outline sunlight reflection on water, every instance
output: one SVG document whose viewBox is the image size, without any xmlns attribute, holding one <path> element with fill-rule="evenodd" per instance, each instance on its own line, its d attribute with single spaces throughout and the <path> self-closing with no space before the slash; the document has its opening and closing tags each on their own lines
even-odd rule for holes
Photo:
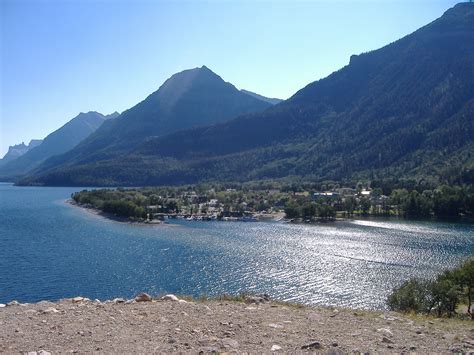
<svg viewBox="0 0 474 355">
<path fill-rule="evenodd" d="M 385 299 L 392 288 L 412 276 L 430 277 L 472 255 L 474 250 L 473 224 L 376 220 L 352 221 L 311 226 L 280 223 L 240 223 L 176 221 L 176 227 L 139 227 L 105 220 L 73 207 L 53 201 L 67 198 L 75 188 L 16 188 L 9 185 L 0 185 L 0 274 L 0 302 L 16 299 L 23 301 L 34 301 L 83 295 L 92 298 L 132 297 L 138 292 L 217 295 L 222 293 L 265 292 L 277 299 L 313 304 L 376 309 L 384 308 Z"/>
</svg>

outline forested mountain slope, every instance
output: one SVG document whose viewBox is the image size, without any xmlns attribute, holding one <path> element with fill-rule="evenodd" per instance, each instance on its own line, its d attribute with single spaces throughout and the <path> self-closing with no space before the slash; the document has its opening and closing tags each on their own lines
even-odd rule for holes
<svg viewBox="0 0 474 355">
<path fill-rule="evenodd" d="M 279 178 L 295 175 L 318 180 L 328 179 L 340 181 L 363 177 L 376 178 L 396 178 L 413 177 L 437 179 L 448 170 L 461 175 L 473 167 L 474 142 L 474 4 L 462 3 L 449 10 L 439 19 L 400 40 L 374 51 L 351 57 L 349 65 L 323 79 L 308 85 L 289 99 L 262 112 L 242 116 L 227 123 L 187 130 L 143 142 L 124 156 L 102 160 L 99 165 L 89 162 L 59 166 L 44 170 L 24 181 L 26 183 L 92 185 L 148 185 L 197 182 L 211 180 L 226 180 L 241 181 L 268 178 Z"/>
<path fill-rule="evenodd" d="M 120 159 L 138 145 L 151 137 L 158 137 L 181 130 L 225 121 L 242 114 L 261 111 L 271 106 L 271 104 L 241 92 L 209 69 L 204 66 L 202 67 L 183 71 L 172 76 L 157 90 L 140 103 L 122 113 L 118 119 L 108 122 L 74 149 L 67 153 L 49 160 L 40 168 L 41 171 L 59 166 L 89 163 L 95 163 L 108 159 Z"/>
</svg>

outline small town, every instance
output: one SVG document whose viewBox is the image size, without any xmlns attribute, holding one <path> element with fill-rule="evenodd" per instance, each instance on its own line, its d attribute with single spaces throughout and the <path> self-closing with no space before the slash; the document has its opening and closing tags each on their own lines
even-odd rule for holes
<svg viewBox="0 0 474 355">
<path fill-rule="evenodd" d="M 200 185 L 191 187 L 135 188 L 103 189 L 77 192 L 71 196 L 74 202 L 84 207 L 96 209 L 104 213 L 137 221 L 158 223 L 165 220 L 178 218 L 196 221 L 240 221 L 249 222 L 267 220 L 300 223 L 325 222 L 358 216 L 380 216 L 421 217 L 446 216 L 446 205 L 450 206 L 449 211 L 456 214 L 452 216 L 469 216 L 472 209 L 471 205 L 472 195 L 462 190 L 447 186 L 441 186 L 435 189 L 422 191 L 402 189 L 393 189 L 389 195 L 384 195 L 381 188 L 355 187 L 336 187 L 319 191 L 309 189 L 284 187 L 263 189 L 245 186 L 228 187 Z"/>
</svg>

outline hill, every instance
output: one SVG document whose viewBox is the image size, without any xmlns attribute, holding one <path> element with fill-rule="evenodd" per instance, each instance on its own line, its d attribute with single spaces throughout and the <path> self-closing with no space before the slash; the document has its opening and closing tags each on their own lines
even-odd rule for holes
<svg viewBox="0 0 474 355">
<path fill-rule="evenodd" d="M 106 116 L 96 112 L 89 112 L 87 113 L 81 113 L 61 127 L 47 136 L 42 143 L 34 148 L 29 150 L 22 155 L 0 167 L 0 180 L 7 181 L 20 177 L 27 173 L 36 167 L 49 157 L 66 152 L 92 133 L 108 118 L 118 117 L 118 113 L 116 113 Z"/>
<path fill-rule="evenodd" d="M 119 158 L 102 158 L 99 164 L 88 159 L 68 165 L 46 166 L 34 176 L 24 180 L 23 183 L 40 183 L 50 185 L 153 185 L 232 180 L 241 181 L 298 176 L 313 180 L 353 181 L 359 179 L 396 179 L 438 180 L 446 176 L 459 181 L 472 178 L 474 143 L 474 4 L 462 3 L 449 10 L 440 18 L 411 34 L 378 50 L 351 57 L 349 65 L 323 79 L 310 84 L 285 101 L 262 112 L 245 115 L 226 123 L 183 131 L 162 137 L 150 138 Z"/>
</svg>

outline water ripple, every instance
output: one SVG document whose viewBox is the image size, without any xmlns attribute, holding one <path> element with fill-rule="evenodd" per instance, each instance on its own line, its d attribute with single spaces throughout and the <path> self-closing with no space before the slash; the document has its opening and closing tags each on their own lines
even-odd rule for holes
<svg viewBox="0 0 474 355">
<path fill-rule="evenodd" d="M 276 223 L 230 223 L 177 221 L 179 227 L 140 227 L 108 221 L 60 202 L 76 189 L 66 188 L 16 188 L 10 185 L 0 185 L 0 302 L 16 299 L 29 302 L 82 295 L 93 298 L 131 297 L 138 292 L 191 294 L 195 296 L 249 291 L 268 293 L 278 299 L 312 304 L 375 309 L 383 309 L 386 297 L 392 288 L 412 276 L 430 277 L 472 255 L 474 251 L 474 229 L 472 224 L 464 224 L 383 220 L 366 220 L 314 226 Z"/>
</svg>

